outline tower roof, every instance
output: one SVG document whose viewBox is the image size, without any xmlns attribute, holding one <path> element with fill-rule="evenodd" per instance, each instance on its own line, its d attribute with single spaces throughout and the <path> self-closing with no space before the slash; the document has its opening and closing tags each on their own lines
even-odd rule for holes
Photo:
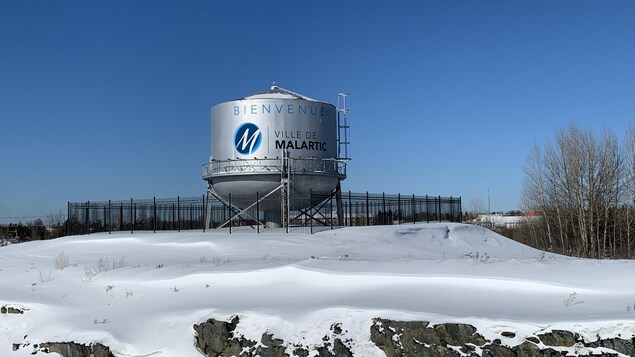
<svg viewBox="0 0 635 357">
<path fill-rule="evenodd" d="M 238 98 L 237 100 L 250 99 L 300 99 L 308 101 L 318 102 L 317 100 L 283 88 L 278 86 L 274 84 L 268 90 L 261 92 L 256 93 L 242 98 Z"/>
</svg>

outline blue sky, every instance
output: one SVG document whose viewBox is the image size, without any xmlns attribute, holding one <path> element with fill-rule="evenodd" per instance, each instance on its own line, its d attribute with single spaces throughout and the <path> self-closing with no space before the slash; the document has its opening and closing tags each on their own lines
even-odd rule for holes
<svg viewBox="0 0 635 357">
<path fill-rule="evenodd" d="M 273 83 L 308 96 L 334 103 L 338 92 L 349 92 L 352 156 L 343 190 L 412 194 L 462 196 L 466 205 L 474 196 L 485 202 L 490 188 L 492 210 L 519 209 L 525 158 L 534 142 L 542 144 L 571 123 L 596 132 L 605 126 L 621 136 L 635 117 L 635 2 L 622 1 L 409 1 L 405 2 L 305 1 L 2 1 L 0 11 L 0 217 L 26 217 L 66 210 L 66 201 L 76 201 L 202 195 L 206 188 L 200 169 L 209 156 L 210 106 L 264 90 Z"/>
</svg>

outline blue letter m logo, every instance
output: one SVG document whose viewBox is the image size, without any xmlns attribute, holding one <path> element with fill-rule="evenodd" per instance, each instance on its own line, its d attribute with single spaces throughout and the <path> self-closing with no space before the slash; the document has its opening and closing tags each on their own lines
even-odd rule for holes
<svg viewBox="0 0 635 357">
<path fill-rule="evenodd" d="M 234 145 L 237 151 L 241 154 L 246 155 L 251 154 L 256 151 L 259 147 L 261 143 L 262 139 L 262 134 L 259 128 L 255 124 L 251 123 L 244 123 L 235 130 L 234 136 Z"/>
</svg>

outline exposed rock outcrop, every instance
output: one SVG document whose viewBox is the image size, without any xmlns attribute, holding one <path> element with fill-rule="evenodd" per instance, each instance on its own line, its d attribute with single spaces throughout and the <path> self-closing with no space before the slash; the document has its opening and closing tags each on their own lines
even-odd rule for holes
<svg viewBox="0 0 635 357">
<path fill-rule="evenodd" d="M 471 353 L 478 347 L 483 346 L 486 342 L 485 338 L 476 332 L 476 328 L 466 324 L 442 324 L 430 327 L 427 321 L 393 321 L 379 318 L 373 320 L 370 339 L 389 357 L 420 356 L 424 357 L 447 356 L 461 356 L 458 352 Z"/>
<path fill-rule="evenodd" d="M 211 319 L 203 323 L 194 325 L 196 347 L 207 356 L 211 357 L 230 356 L 253 357 L 257 356 L 264 357 L 289 357 L 290 355 L 286 353 L 287 345 L 283 340 L 276 338 L 269 332 L 264 332 L 258 343 L 234 332 L 240 319 L 235 317 L 229 322 Z M 340 338 L 335 338 L 331 341 L 330 336 L 324 336 L 324 345 L 313 347 L 319 357 L 352 357 L 353 355 L 345 341 Z M 293 351 L 291 356 L 305 357 L 309 356 L 311 349 L 307 346 L 295 345 L 289 348 Z M 338 335 L 342 333 L 340 324 L 335 324 L 330 328 L 334 335 Z"/>
<path fill-rule="evenodd" d="M 468 324 L 454 323 L 439 324 L 432 326 L 427 321 L 397 321 L 375 318 L 370 329 L 370 340 L 385 353 L 386 357 L 437 357 L 460 356 L 505 357 L 552 357 L 568 355 L 563 349 L 574 347 L 576 356 L 618 356 L 618 353 L 629 356 L 635 356 L 634 341 L 617 338 L 601 340 L 586 343 L 579 334 L 563 330 L 553 330 L 533 336 L 529 336 L 519 345 L 505 345 L 499 337 L 491 341 L 479 334 L 474 326 Z M 206 355 L 211 357 L 232 356 L 251 357 L 255 356 L 270 357 L 306 357 L 317 353 L 317 357 L 352 357 L 351 347 L 352 341 L 343 339 L 341 324 L 331 325 L 331 334 L 325 336 L 323 345 L 310 347 L 299 345 L 289 347 L 284 341 L 265 331 L 258 343 L 235 333 L 239 320 L 236 316 L 228 322 L 211 319 L 201 324 L 195 325 L 197 347 Z M 504 331 L 500 333 L 503 340 L 516 338 L 516 332 Z M 290 356 L 286 350 L 292 351 Z M 597 351 L 598 347 L 605 348 Z"/>
<path fill-rule="evenodd" d="M 242 350 L 242 346 L 239 339 L 234 338 L 233 332 L 239 321 L 238 317 L 235 317 L 229 322 L 211 319 L 204 323 L 194 325 L 196 345 L 201 351 L 208 356 L 219 356 L 224 353 L 231 355 L 231 353 L 238 355 Z"/>
<path fill-rule="evenodd" d="M 105 346 L 100 343 L 95 343 L 88 345 L 79 344 L 74 342 L 53 342 L 51 343 L 44 343 L 39 345 L 39 350 L 43 352 L 50 353 L 54 352 L 58 353 L 64 357 L 115 357 L 107 346 Z"/>
<path fill-rule="evenodd" d="M 544 334 L 539 334 L 538 337 L 545 345 L 559 347 L 570 347 L 574 345 L 580 341 L 580 337 L 576 332 L 575 334 L 569 331 L 561 330 L 554 330 Z"/>
<path fill-rule="evenodd" d="M 577 333 L 563 330 L 553 330 L 526 337 L 520 344 L 510 345 L 503 341 L 518 343 L 517 332 L 501 331 L 500 337 L 490 341 L 480 334 L 474 326 L 468 324 L 450 323 L 433 325 L 425 321 L 398 321 L 375 318 L 370 328 L 370 340 L 389 357 L 445 357 L 449 356 L 516 357 L 602 356 L 635 356 L 635 339 L 610 338 L 587 342 Z M 210 319 L 202 323 L 194 325 L 196 347 L 207 357 L 227 357 L 231 356 L 248 357 L 306 357 L 310 356 L 327 357 L 353 357 L 352 348 L 356 342 L 346 338 L 347 332 L 339 323 L 333 324 L 320 345 L 305 346 L 301 344 L 291 345 L 267 331 L 263 332 L 259 340 L 250 340 L 236 331 L 240 321 L 238 317 L 234 317 L 229 321 Z M 34 355 L 38 352 L 57 353 L 64 357 L 115 357 L 110 348 L 100 343 L 82 344 L 72 342 L 50 342 L 32 346 Z M 21 344 L 13 344 L 14 351 L 31 345 L 27 342 Z"/>
<path fill-rule="evenodd" d="M 630 340 L 627 340 L 618 338 L 614 338 L 595 341 L 587 345 L 590 347 L 602 347 L 610 349 L 618 352 L 628 356 L 635 356 L 635 337 Z"/>
<path fill-rule="evenodd" d="M 441 324 L 430 327 L 428 322 L 396 321 L 381 319 L 374 319 L 371 328 L 371 340 L 389 357 L 433 357 L 456 356 L 509 357 L 553 357 L 573 354 L 557 349 L 577 346 L 582 352 L 574 354 L 578 356 L 616 356 L 620 353 L 629 356 L 635 356 L 634 341 L 616 338 L 602 340 L 586 343 L 577 333 L 561 330 L 555 330 L 534 336 L 529 336 L 521 344 L 513 346 L 504 345 L 500 339 L 488 340 L 478 333 L 475 327 L 465 324 Z M 502 331 L 501 336 L 508 338 L 516 337 L 515 333 L 507 331 Z M 585 352 L 598 347 L 602 347 L 607 350 Z"/>
<path fill-rule="evenodd" d="M 28 309 L 17 307 L 7 305 L 3 305 L 5 306 L 0 307 L 0 313 L 3 314 L 22 314 L 26 311 L 28 310 Z"/>
</svg>

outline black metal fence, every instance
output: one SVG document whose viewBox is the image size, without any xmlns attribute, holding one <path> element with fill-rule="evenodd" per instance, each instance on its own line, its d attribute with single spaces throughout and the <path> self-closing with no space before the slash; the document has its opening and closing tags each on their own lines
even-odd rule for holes
<svg viewBox="0 0 635 357">
<path fill-rule="evenodd" d="M 119 231 L 155 231 L 205 230 L 207 221 L 214 228 L 227 229 L 229 233 L 251 231 L 259 233 L 281 232 L 298 232 L 311 233 L 346 226 L 369 226 L 441 221 L 462 222 L 461 197 L 453 197 L 354 193 L 350 192 L 332 193 L 311 192 L 307 195 L 290 195 L 285 206 L 279 195 L 271 195 L 263 199 L 263 195 L 229 195 L 225 197 L 205 196 L 162 199 L 86 202 L 68 202 L 67 235 Z M 283 206 L 289 207 L 286 215 Z"/>
<path fill-rule="evenodd" d="M 128 231 L 155 231 L 204 229 L 205 196 L 198 197 L 185 197 L 135 200 L 72 202 L 68 203 L 68 218 L 66 227 L 68 235 L 87 234 L 95 232 Z"/>
</svg>

